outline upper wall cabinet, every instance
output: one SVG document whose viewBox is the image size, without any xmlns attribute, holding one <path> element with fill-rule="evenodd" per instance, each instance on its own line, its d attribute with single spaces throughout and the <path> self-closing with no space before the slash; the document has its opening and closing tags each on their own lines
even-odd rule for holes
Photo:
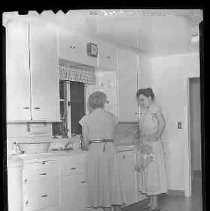
<svg viewBox="0 0 210 211">
<path fill-rule="evenodd" d="M 18 120 L 31 120 L 30 105 L 30 80 L 29 63 L 28 40 L 28 27 L 27 23 L 20 22 L 14 21 L 16 22 L 11 22 L 7 24 L 6 29 L 6 96 L 7 94 L 6 103 L 7 117 L 7 121 Z"/>
<path fill-rule="evenodd" d="M 34 23 L 14 20 L 7 24 L 6 29 L 6 78 L 7 86 L 6 84 L 7 92 L 7 121 L 28 121 L 32 120 L 41 121 L 59 121 L 59 77 L 57 53 L 56 33 L 55 33 L 54 29 L 41 23 Z"/>
<path fill-rule="evenodd" d="M 138 75 L 138 65 L 137 61 L 138 57 L 136 53 L 120 49 L 119 48 L 118 53 L 118 80 L 119 108 L 119 115 L 120 121 L 137 121 L 137 111 L 138 113 L 136 98 Z"/>
<path fill-rule="evenodd" d="M 40 120 L 57 121 L 60 119 L 59 104 L 59 72 L 58 68 L 57 45 L 57 40 L 56 33 L 53 27 L 50 27 L 43 24 L 36 23 L 32 23 L 29 25 L 30 29 L 30 58 L 31 76 L 32 106 L 32 115 L 33 120 Z"/>
<path fill-rule="evenodd" d="M 94 57 L 87 54 L 87 44 L 89 43 L 93 43 L 98 44 L 95 42 L 93 42 L 87 38 L 85 38 L 72 32 L 60 31 L 58 33 L 58 54 L 59 58 L 78 63 L 90 66 L 98 67 L 98 56 Z"/>
<path fill-rule="evenodd" d="M 99 68 L 101 68 L 105 70 L 110 70 L 115 71 L 117 67 L 116 54 L 116 48 L 113 46 L 109 44 L 100 42 L 99 45 Z"/>
</svg>

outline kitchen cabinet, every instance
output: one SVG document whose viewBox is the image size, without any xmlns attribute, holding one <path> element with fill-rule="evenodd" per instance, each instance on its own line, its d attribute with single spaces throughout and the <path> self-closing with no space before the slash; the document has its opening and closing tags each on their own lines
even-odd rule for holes
<svg viewBox="0 0 210 211">
<path fill-rule="evenodd" d="M 64 211 L 69 210 L 74 207 L 74 211 L 81 211 L 85 210 L 86 196 L 86 180 L 79 174 L 80 175 L 74 174 L 76 175 L 71 175 L 62 177 L 61 180 L 61 187 L 60 185 L 61 191 L 61 210 Z"/>
<path fill-rule="evenodd" d="M 24 211 L 39 210 L 46 208 L 56 208 L 56 206 L 58 210 L 59 204 L 59 187 L 58 170 L 58 166 L 55 160 L 41 160 L 37 161 L 34 161 L 27 163 L 24 164 L 23 169 L 23 175 L 22 179 L 23 187 L 23 203 Z"/>
<path fill-rule="evenodd" d="M 21 20 L 13 20 L 7 24 L 6 29 L 6 71 L 7 93 L 7 121 L 28 121 L 32 120 L 41 121 L 59 121 L 59 75 L 57 53 L 56 33 L 53 28 L 43 23 L 33 22 L 28 22 Z"/>
<path fill-rule="evenodd" d="M 58 121 L 60 120 L 59 103 L 59 72 L 58 68 L 57 45 L 57 40 L 56 33 L 53 27 L 47 26 L 43 24 L 37 23 L 30 23 L 30 54 L 31 78 L 32 105 L 32 120 L 39 120 Z"/>
<path fill-rule="evenodd" d="M 120 166 L 120 170 L 122 181 L 122 186 L 124 193 L 126 206 L 137 202 L 139 201 L 138 195 L 137 184 L 137 176 L 135 168 L 136 158 L 135 152 L 133 151 L 122 151 L 118 153 L 118 154 Z"/>
<path fill-rule="evenodd" d="M 24 190 L 23 188 L 24 194 L 24 211 L 35 210 L 40 210 L 44 208 L 53 207 L 59 207 L 59 197 L 58 180 L 47 180 L 45 181 L 35 182 L 24 185 Z"/>
<path fill-rule="evenodd" d="M 7 111 L 7 121 L 18 120 L 31 120 L 30 105 L 30 79 L 29 64 L 28 41 L 28 25 L 26 22 L 18 21 L 12 21 L 7 24 L 6 29 L 6 93 L 7 97 L 6 101 Z"/>
<path fill-rule="evenodd" d="M 60 187 L 61 205 L 61 210 L 64 211 L 69 210 L 74 207 L 74 211 L 81 211 L 85 210 L 86 204 L 86 184 L 85 163 L 85 156 L 83 155 L 81 156 L 76 156 L 68 158 L 64 158 L 60 160 L 60 173 L 61 177 L 60 179 L 61 183 Z"/>
<path fill-rule="evenodd" d="M 116 53 L 116 48 L 110 44 L 104 42 L 100 42 L 99 45 L 99 68 L 105 70 L 117 71 L 116 70 L 117 66 Z"/>
<path fill-rule="evenodd" d="M 97 43 L 89 39 L 76 34 L 74 32 L 59 30 L 58 35 L 58 54 L 59 58 L 69 61 L 81 64 L 97 67 L 95 66 L 98 66 L 98 61 L 97 57 L 92 57 L 88 55 L 87 54 L 87 43 L 92 42 L 96 44 L 98 44 Z"/>
<path fill-rule="evenodd" d="M 47 158 L 40 158 L 40 155 L 34 155 L 33 158 L 28 159 L 26 154 L 21 157 L 24 159 L 22 174 L 22 180 L 20 184 L 22 184 L 23 195 L 22 199 L 23 211 L 64 211 L 71 210 L 73 207 L 75 211 L 93 210 L 91 209 L 86 209 L 86 190 L 87 186 L 86 175 L 86 168 L 87 153 L 85 152 L 79 153 L 69 152 L 69 155 L 64 153 L 63 155 L 52 155 Z M 135 170 L 136 157 L 135 150 L 131 147 L 124 147 L 122 146 L 117 148 L 119 161 L 120 173 L 122 181 L 122 186 L 125 197 L 126 206 L 137 202 L 146 198 L 138 192 L 138 180 L 137 173 Z"/>
<path fill-rule="evenodd" d="M 12 155 L 8 155 L 10 156 L 7 156 L 7 184 L 4 186 L 8 188 L 8 211 L 23 211 L 22 196 L 22 160 L 17 158 L 17 156 Z"/>
<path fill-rule="evenodd" d="M 118 49 L 118 82 L 119 110 L 119 115 L 120 121 L 137 121 L 137 109 L 136 94 L 138 87 L 137 83 L 138 79 L 138 65 L 137 60 L 138 58 L 136 53 L 122 49 Z"/>
</svg>

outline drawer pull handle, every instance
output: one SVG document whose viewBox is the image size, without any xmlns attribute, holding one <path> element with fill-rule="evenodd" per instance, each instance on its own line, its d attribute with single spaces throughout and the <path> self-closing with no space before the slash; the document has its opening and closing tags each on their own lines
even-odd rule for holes
<svg viewBox="0 0 210 211">
<path fill-rule="evenodd" d="M 75 170 L 76 168 L 77 167 L 73 167 L 69 170 Z"/>
<path fill-rule="evenodd" d="M 46 194 L 45 194 L 40 197 L 44 197 L 42 198 L 49 196 Z"/>
<path fill-rule="evenodd" d="M 121 157 L 125 158 L 125 155 L 124 155 Z"/>
<path fill-rule="evenodd" d="M 23 109 L 29 109 L 29 107 L 23 107 Z"/>
<path fill-rule="evenodd" d="M 35 110 L 39 110 L 41 108 L 39 107 L 34 107 Z"/>
<path fill-rule="evenodd" d="M 81 183 L 87 183 L 87 181 L 81 181 Z"/>
<path fill-rule="evenodd" d="M 43 161 L 42 164 L 46 164 L 47 161 Z"/>
<path fill-rule="evenodd" d="M 39 175 L 47 175 L 47 173 L 42 173 Z"/>
</svg>

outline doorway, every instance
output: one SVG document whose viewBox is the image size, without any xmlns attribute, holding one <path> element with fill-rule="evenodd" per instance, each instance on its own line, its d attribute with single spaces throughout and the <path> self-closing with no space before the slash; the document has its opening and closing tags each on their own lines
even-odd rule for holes
<svg viewBox="0 0 210 211">
<path fill-rule="evenodd" d="M 190 117 L 189 128 L 190 135 L 189 133 L 190 140 L 191 162 L 191 176 L 192 192 L 195 187 L 194 183 L 198 181 L 199 180 L 201 181 L 201 130 L 201 108 L 200 87 L 200 78 L 190 78 L 189 81 L 189 113 Z M 198 188 L 197 186 L 196 184 L 196 188 Z M 201 182 L 200 185 L 201 187 Z"/>
<path fill-rule="evenodd" d="M 71 81 L 70 84 L 70 93 L 71 111 L 71 134 L 74 135 L 78 134 L 82 134 L 82 128 L 80 124 L 79 125 L 79 121 L 85 114 L 85 91 L 84 93 L 85 84 L 80 82 Z"/>
</svg>

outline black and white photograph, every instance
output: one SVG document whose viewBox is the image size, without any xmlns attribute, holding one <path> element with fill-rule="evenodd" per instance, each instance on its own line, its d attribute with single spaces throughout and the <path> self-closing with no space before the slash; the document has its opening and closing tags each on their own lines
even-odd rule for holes
<svg viewBox="0 0 210 211">
<path fill-rule="evenodd" d="M 203 9 L 88 9 L 63 10 L 44 10 L 40 12 L 29 10 L 23 15 L 18 10 L 2 12 L 2 24 L 5 30 L 6 136 L 6 146 L 7 202 L 8 211 L 204 211 L 203 199 L 203 153 L 204 141 L 202 137 L 202 103 L 203 40 Z"/>
</svg>

